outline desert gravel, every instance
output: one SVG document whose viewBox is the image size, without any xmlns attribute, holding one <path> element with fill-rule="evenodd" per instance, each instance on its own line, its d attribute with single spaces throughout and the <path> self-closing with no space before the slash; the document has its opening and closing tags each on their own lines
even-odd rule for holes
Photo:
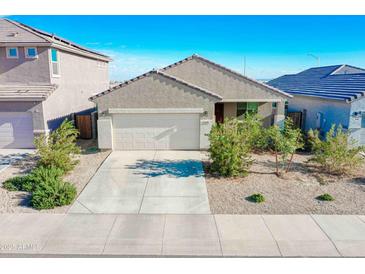
<svg viewBox="0 0 365 274">
<path fill-rule="evenodd" d="M 93 152 L 84 152 L 80 155 L 78 155 L 79 163 L 72 172 L 64 177 L 64 180 L 70 182 L 76 186 L 78 194 L 79 194 L 90 180 L 104 160 L 105 160 L 111 151 L 98 151 Z M 10 192 L 1 187 L 0 188 L 0 213 L 33 213 L 37 212 L 42 213 L 66 213 L 71 205 L 56 208 L 48 210 L 35 210 L 29 206 L 30 198 L 30 194 L 26 192 Z M 0 173 L 0 186 L 7 179 L 19 175 L 23 175 L 29 172 L 36 164 L 36 157 L 33 155 L 17 162 Z M 81 147 L 85 149 L 89 147 L 93 147 L 95 145 L 93 142 L 85 140 L 86 141 L 81 141 Z"/>
<path fill-rule="evenodd" d="M 269 154 L 255 155 L 253 157 L 255 161 L 248 176 L 243 178 L 218 178 L 211 175 L 207 172 L 206 179 L 210 205 L 212 213 L 217 214 L 365 214 L 365 167 L 359 168 L 356 175 L 344 177 L 325 175 L 319 172 L 315 166 L 305 162 L 311 157 L 308 155 L 295 155 L 292 171 L 283 178 L 279 178 L 273 173 L 275 162 L 274 156 Z M 247 197 L 255 193 L 261 193 L 265 196 L 266 202 L 259 204 L 248 201 Z M 316 197 L 324 193 L 330 193 L 335 199 L 335 201 L 329 202 L 317 201 Z M 206 161 L 205 166 L 210 165 Z"/>
</svg>

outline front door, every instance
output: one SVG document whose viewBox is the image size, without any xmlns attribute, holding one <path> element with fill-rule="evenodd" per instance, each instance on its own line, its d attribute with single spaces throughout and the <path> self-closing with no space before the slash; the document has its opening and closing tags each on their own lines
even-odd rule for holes
<svg viewBox="0 0 365 274">
<path fill-rule="evenodd" d="M 223 123 L 224 119 L 224 104 L 222 103 L 216 103 L 215 106 L 215 117 L 216 123 Z"/>
</svg>

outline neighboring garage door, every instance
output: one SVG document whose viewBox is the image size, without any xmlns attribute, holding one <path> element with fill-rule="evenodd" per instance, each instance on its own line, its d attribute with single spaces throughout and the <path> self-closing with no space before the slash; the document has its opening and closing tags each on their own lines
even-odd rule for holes
<svg viewBox="0 0 365 274">
<path fill-rule="evenodd" d="M 200 139 L 200 123 L 199 114 L 186 113 L 180 114 L 174 114 L 164 113 L 160 114 L 152 113 L 144 113 L 142 114 L 113 114 L 113 141 L 114 149 L 119 150 L 165 150 L 169 149 L 184 150 L 192 150 L 199 149 Z"/>
<path fill-rule="evenodd" d="M 32 114 L 25 112 L 0 112 L 0 148 L 30 148 L 34 147 L 33 142 L 33 129 Z"/>
</svg>

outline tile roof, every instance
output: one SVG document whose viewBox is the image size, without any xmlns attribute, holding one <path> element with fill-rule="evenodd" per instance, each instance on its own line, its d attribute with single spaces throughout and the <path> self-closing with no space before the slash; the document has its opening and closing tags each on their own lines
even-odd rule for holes
<svg viewBox="0 0 365 274">
<path fill-rule="evenodd" d="M 32 27 L 19 22 L 14 21 L 6 18 L 0 18 L 0 25 L 6 23 L 13 25 L 14 27 L 12 28 L 8 25 L 4 25 L 3 31 L 0 34 L 5 37 L 3 41 L 10 43 L 14 40 L 14 43 L 31 43 L 35 42 L 50 43 L 54 45 L 63 47 L 66 49 L 73 50 L 82 54 L 88 54 L 96 58 L 99 58 L 105 61 L 111 61 L 110 57 L 95 51 L 88 49 L 61 37 Z M 24 32 L 16 32 L 15 27 L 20 28 Z M 13 33 L 3 33 L 8 30 Z M 35 40 L 36 37 L 41 40 Z M 32 33 L 35 37 L 31 37 Z"/>
<path fill-rule="evenodd" d="M 268 82 L 269 85 L 280 89 L 293 95 L 297 95 L 315 97 L 350 102 L 363 96 L 365 96 L 365 69 L 360 68 L 348 65 L 334 65 L 336 66 L 317 67 L 308 69 L 297 74 L 289 75 L 285 75 Z"/>
</svg>

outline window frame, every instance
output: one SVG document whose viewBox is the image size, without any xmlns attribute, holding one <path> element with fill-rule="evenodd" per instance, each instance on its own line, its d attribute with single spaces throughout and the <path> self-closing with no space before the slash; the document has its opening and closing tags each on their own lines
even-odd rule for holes
<svg viewBox="0 0 365 274">
<path fill-rule="evenodd" d="M 362 112 L 361 115 L 361 128 L 364 129 L 365 129 L 365 112 Z"/>
<path fill-rule="evenodd" d="M 59 50 L 55 48 L 50 48 L 49 53 L 49 58 L 50 68 L 51 76 L 57 78 L 61 76 L 60 67 L 60 61 L 59 54 Z M 57 60 L 56 62 L 54 61 L 53 60 L 52 50 L 55 50 L 56 52 L 56 56 Z M 58 74 L 55 74 L 53 68 L 53 64 L 56 64 L 57 66 Z"/>
<path fill-rule="evenodd" d="M 24 48 L 25 52 L 25 58 L 30 59 L 36 59 L 38 58 L 38 54 L 37 47 L 26 47 Z M 35 50 L 35 54 L 34 56 L 30 56 L 28 53 L 29 48 L 30 49 L 34 49 Z"/>
<path fill-rule="evenodd" d="M 6 55 L 7 59 L 19 59 L 19 48 L 17 47 L 6 47 Z M 9 54 L 11 49 L 15 49 L 16 51 L 16 56 L 12 56 Z"/>
<path fill-rule="evenodd" d="M 238 102 L 236 106 L 236 117 L 240 117 L 245 114 L 247 113 L 252 114 L 252 113 L 257 114 L 258 112 L 259 103 L 257 102 Z M 244 111 L 240 114 L 238 113 L 242 111 Z"/>
</svg>

